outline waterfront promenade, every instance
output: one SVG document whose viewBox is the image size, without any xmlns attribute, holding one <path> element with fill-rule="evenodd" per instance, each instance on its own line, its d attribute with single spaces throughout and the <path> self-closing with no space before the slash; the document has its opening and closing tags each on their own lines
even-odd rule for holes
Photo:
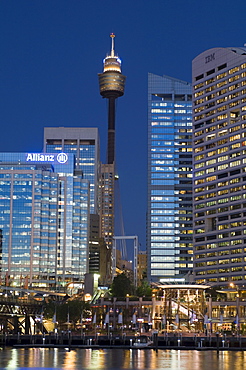
<svg viewBox="0 0 246 370">
<path fill-rule="evenodd" d="M 67 348 L 137 348 L 133 345 L 138 339 L 140 337 L 133 335 L 78 335 L 67 332 L 58 335 L 52 333 L 44 335 L 0 335 L 0 346 L 17 347 L 26 347 Z M 152 341 L 151 345 L 143 348 L 166 349 L 194 349 L 203 350 L 207 349 L 228 350 L 246 350 L 246 337 L 240 335 L 230 336 L 215 334 L 211 336 L 207 336 L 196 334 L 183 335 L 179 334 L 167 333 L 159 335 L 155 334 L 150 337 Z"/>
</svg>

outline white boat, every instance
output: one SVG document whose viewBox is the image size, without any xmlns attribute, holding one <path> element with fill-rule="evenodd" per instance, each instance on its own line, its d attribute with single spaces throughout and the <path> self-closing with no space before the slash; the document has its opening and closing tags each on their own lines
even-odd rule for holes
<svg viewBox="0 0 246 370">
<path fill-rule="evenodd" d="M 140 337 L 136 337 L 136 339 L 134 343 L 133 342 L 133 347 L 138 348 L 142 348 L 147 347 L 153 345 L 153 341 L 151 341 L 149 337 L 145 336 L 138 336 Z"/>
</svg>

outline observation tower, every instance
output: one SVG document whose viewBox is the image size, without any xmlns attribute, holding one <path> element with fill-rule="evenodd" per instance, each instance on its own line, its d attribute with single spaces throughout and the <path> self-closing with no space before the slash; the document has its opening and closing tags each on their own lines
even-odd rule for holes
<svg viewBox="0 0 246 370">
<path fill-rule="evenodd" d="M 107 164 L 113 164 L 115 160 L 115 100 L 119 97 L 124 95 L 125 82 L 126 78 L 121 72 L 121 61 L 119 57 L 115 54 L 114 47 L 114 41 L 115 35 L 112 33 L 110 36 L 112 41 L 111 46 L 111 51 L 110 55 L 107 55 L 103 61 L 103 73 L 98 74 L 99 79 L 99 83 L 100 93 L 102 97 L 108 99 L 108 134 L 107 157 Z"/>
</svg>

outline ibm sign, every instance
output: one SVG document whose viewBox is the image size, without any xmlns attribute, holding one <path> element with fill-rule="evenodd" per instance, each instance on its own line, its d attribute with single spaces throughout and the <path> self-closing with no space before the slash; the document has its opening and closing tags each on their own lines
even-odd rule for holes
<svg viewBox="0 0 246 370">
<path fill-rule="evenodd" d="M 26 162 L 41 162 L 52 163 L 57 162 L 61 164 L 65 164 L 68 160 L 68 155 L 65 153 L 51 154 L 43 153 L 45 154 L 39 153 L 29 153 L 27 154 L 26 155 Z"/>
</svg>

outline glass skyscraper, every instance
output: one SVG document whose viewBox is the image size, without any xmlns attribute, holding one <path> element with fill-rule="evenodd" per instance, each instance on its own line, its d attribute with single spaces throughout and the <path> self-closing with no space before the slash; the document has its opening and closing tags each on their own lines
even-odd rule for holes
<svg viewBox="0 0 246 370">
<path fill-rule="evenodd" d="M 149 73 L 148 78 L 148 198 L 147 221 L 147 245 L 148 267 L 148 280 L 155 282 L 182 282 L 186 274 L 192 270 L 192 178 L 192 106 L 191 85 L 186 82 L 166 76 L 160 76 Z"/>
<path fill-rule="evenodd" d="M 51 153 L 58 153 L 62 151 L 66 153 L 72 153 L 75 157 L 75 169 L 82 171 L 83 179 L 89 180 L 90 184 L 90 214 L 98 213 L 98 197 L 99 165 L 100 158 L 99 145 L 99 139 L 98 128 L 86 128 L 54 127 L 44 128 L 44 151 Z"/>
<path fill-rule="evenodd" d="M 0 269 L 1 283 L 12 286 L 28 286 L 50 288 L 57 288 L 71 281 L 81 281 L 88 270 L 88 245 L 89 211 L 89 182 L 74 172 L 74 155 L 60 152 L 56 154 L 48 153 L 0 153 L 0 216 L 1 246 Z"/>
</svg>

